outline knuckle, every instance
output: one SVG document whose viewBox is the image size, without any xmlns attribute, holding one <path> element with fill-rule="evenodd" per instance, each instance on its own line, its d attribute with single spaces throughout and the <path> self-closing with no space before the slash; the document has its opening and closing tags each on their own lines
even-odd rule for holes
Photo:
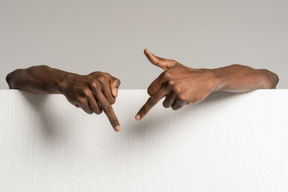
<svg viewBox="0 0 288 192">
<path fill-rule="evenodd" d="M 99 78 L 98 76 L 98 81 L 102 83 L 104 83 L 106 81 L 105 77 L 101 76 Z"/>
<path fill-rule="evenodd" d="M 99 71 L 93 71 L 95 72 L 92 72 L 88 75 L 92 76 L 96 76 L 99 75 Z"/>
<path fill-rule="evenodd" d="M 150 86 L 147 90 L 147 93 L 151 96 L 153 94 L 152 89 Z"/>
<path fill-rule="evenodd" d="M 103 110 L 106 112 L 110 112 L 112 109 L 113 108 L 109 105 L 105 106 L 104 105 Z"/>
<path fill-rule="evenodd" d="M 90 87 L 93 89 L 97 89 L 98 85 L 96 81 L 92 81 L 90 84 Z"/>
<path fill-rule="evenodd" d="M 172 89 L 174 93 L 179 94 L 181 91 L 180 87 L 176 85 L 174 85 Z M 182 98 L 182 95 L 181 96 Z"/>
<path fill-rule="evenodd" d="M 110 73 L 104 72 L 102 74 L 107 77 L 109 76 L 110 77 L 112 75 L 108 74 Z"/>
<path fill-rule="evenodd" d="M 111 79 L 109 80 L 113 79 L 113 76 L 106 72 L 105 72 L 102 74 L 105 79 Z"/>
<path fill-rule="evenodd" d="M 155 99 L 152 95 L 148 100 L 149 101 L 147 101 L 149 105 L 154 105 L 155 101 Z"/>
<path fill-rule="evenodd" d="M 89 92 L 90 94 L 90 89 L 86 87 L 86 89 L 85 87 L 82 91 L 82 94 L 85 96 L 89 96 L 90 95 Z"/>
<path fill-rule="evenodd" d="M 165 71 L 164 73 L 163 71 L 163 77 L 166 81 L 167 80 L 171 78 L 171 75 L 169 71 Z"/>
<path fill-rule="evenodd" d="M 167 83 L 168 88 L 169 87 L 173 87 L 175 85 L 175 81 L 171 80 L 168 80 Z"/>
<path fill-rule="evenodd" d="M 147 114 L 148 110 L 147 112 L 146 106 L 145 106 L 141 108 L 139 112 L 140 115 Z"/>
</svg>

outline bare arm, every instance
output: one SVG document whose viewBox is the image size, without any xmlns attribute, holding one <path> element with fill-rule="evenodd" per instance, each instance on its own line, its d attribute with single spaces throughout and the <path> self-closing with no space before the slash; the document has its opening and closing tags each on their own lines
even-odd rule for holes
<svg viewBox="0 0 288 192">
<path fill-rule="evenodd" d="M 40 66 L 36 66 L 30 67 L 26 69 L 18 69 L 10 73 L 6 76 L 6 80 L 8 84 L 10 89 L 17 89 L 33 93 L 40 94 L 63 93 L 66 85 L 64 84 L 68 83 L 68 78 L 74 78 L 72 77 L 77 75 L 76 74 L 70 73 L 60 70 L 51 68 L 47 66 L 44 65 Z"/>
<path fill-rule="evenodd" d="M 257 89 L 270 89 L 275 88 L 279 80 L 277 75 L 265 69 L 254 69 L 247 66 L 236 64 L 216 69 L 198 69 L 190 68 L 174 60 L 166 59 L 155 56 L 147 48 L 144 52 L 151 63 L 165 70 L 149 85 L 148 92 L 150 96 L 148 100 L 139 111 L 136 116 L 136 120 L 141 120 L 151 109 L 154 106 L 164 97 L 163 106 L 167 108 L 172 107 L 173 111 L 179 109 L 188 104 L 195 104 L 204 100 L 211 92 L 216 91 L 243 92 L 251 91 Z"/>
<path fill-rule="evenodd" d="M 116 131 L 120 131 L 121 127 L 111 105 L 114 104 L 117 96 L 117 91 L 121 81 L 107 73 L 97 71 L 87 75 L 80 75 L 48 67 L 44 65 L 41 66 L 35 66 L 25 69 L 18 69 L 8 74 L 6 79 L 10 89 L 17 89 L 38 94 L 48 94 L 59 93 L 65 95 L 68 101 L 72 104 L 83 109 L 86 113 L 90 114 L 94 113 L 99 114 L 104 111 L 110 121 L 111 124 Z"/>
<path fill-rule="evenodd" d="M 216 74 L 216 76 L 219 80 L 218 85 L 217 85 L 215 90 L 233 92 L 244 92 L 251 91 L 257 89 L 274 89 L 278 83 L 279 79 L 277 75 L 274 73 L 268 70 L 264 69 L 254 69 L 250 67 L 242 65 L 236 64 L 225 67 L 211 70 Z"/>
</svg>

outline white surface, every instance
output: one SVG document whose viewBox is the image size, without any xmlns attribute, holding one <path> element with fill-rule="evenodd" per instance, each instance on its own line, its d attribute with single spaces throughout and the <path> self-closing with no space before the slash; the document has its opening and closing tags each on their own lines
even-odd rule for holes
<svg viewBox="0 0 288 192">
<path fill-rule="evenodd" d="M 288 109 L 288 90 L 260 90 L 249 93 L 240 94 L 217 93 L 210 96 L 203 102 L 197 105 L 187 106 L 177 112 L 163 108 L 160 102 L 140 123 L 134 120 L 135 114 L 148 97 L 145 90 L 120 90 L 118 99 L 114 107 L 122 126 L 122 131 L 117 133 L 112 130 L 107 119 L 104 115 L 88 115 L 73 106 L 61 95 L 42 96 L 29 94 L 14 90 L 1 90 L 0 95 L 1 104 L 0 113 L 0 189 L 4 192 L 35 192 L 44 191 L 51 192 L 62 191 L 77 192 L 81 191 L 122 192 L 131 192 L 140 191 L 145 192 L 158 191 L 173 192 L 177 191 L 218 192 L 253 192 L 257 191 L 266 192 L 288 192 L 288 186 L 288 138 L 288 123 L 287 119 Z"/>
<path fill-rule="evenodd" d="M 118 78 L 122 81 L 121 88 L 138 88 L 146 89 L 151 82 L 158 76 L 161 70 L 150 64 L 143 54 L 144 48 L 148 48 L 159 56 L 174 59 L 190 67 L 199 68 L 214 68 L 234 64 L 242 64 L 257 68 L 266 68 L 278 74 L 280 78 L 278 88 L 288 88 L 288 0 L 163 0 L 24 0 L 0 0 L 0 88 L 9 88 L 4 80 L 6 75 L 17 68 L 25 68 L 29 66 L 43 64 L 80 74 L 87 74 L 93 71 L 105 71 Z"/>
</svg>

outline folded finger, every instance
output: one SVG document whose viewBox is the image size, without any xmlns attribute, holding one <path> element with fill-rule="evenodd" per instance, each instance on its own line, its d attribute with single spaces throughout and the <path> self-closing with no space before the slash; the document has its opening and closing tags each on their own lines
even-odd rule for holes
<svg viewBox="0 0 288 192">
<path fill-rule="evenodd" d="M 186 102 L 188 101 L 184 101 L 176 100 L 172 105 L 172 109 L 175 110 L 177 110 L 181 108 L 188 103 Z"/>
<path fill-rule="evenodd" d="M 84 97 L 85 98 L 81 99 L 82 100 L 75 105 L 83 109 L 86 113 L 91 114 L 93 113 L 92 109 L 90 108 L 88 102 L 86 98 Z"/>
<path fill-rule="evenodd" d="M 102 112 L 102 110 L 98 104 L 97 100 L 95 99 L 93 94 L 91 91 L 91 95 L 90 93 L 87 97 L 89 107 L 97 114 L 101 114 Z"/>
<path fill-rule="evenodd" d="M 112 93 L 112 95 L 116 98 L 118 94 L 118 90 L 121 83 L 119 79 L 115 78 L 109 82 L 110 84 L 110 89 Z"/>
<path fill-rule="evenodd" d="M 168 94 L 163 102 L 163 106 L 166 108 L 168 108 L 172 106 L 175 101 L 177 97 L 177 94 L 173 92 L 169 93 L 171 94 Z"/>
<path fill-rule="evenodd" d="M 102 91 L 105 97 L 106 97 L 110 104 L 114 104 L 115 102 L 115 98 L 112 94 L 110 87 L 110 83 L 107 81 L 105 81 L 102 85 Z"/>
</svg>

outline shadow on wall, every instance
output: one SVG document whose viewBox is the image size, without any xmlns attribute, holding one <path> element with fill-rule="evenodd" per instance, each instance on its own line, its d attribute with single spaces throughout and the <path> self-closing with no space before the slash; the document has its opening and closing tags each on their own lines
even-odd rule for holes
<svg viewBox="0 0 288 192">
<path fill-rule="evenodd" d="M 59 121 L 59 112 L 55 110 L 54 112 L 53 109 L 55 108 L 47 107 L 48 103 L 47 101 L 48 95 L 41 95 L 33 94 L 25 92 L 22 92 L 23 95 L 29 104 L 29 105 L 33 107 L 35 116 L 34 121 L 40 121 L 41 126 L 39 128 L 42 134 L 41 134 L 45 139 L 46 141 L 50 142 L 54 142 L 54 141 L 59 139 L 59 137 L 64 138 L 61 136 L 63 136 L 61 128 L 64 129 L 61 125 L 61 121 Z"/>
<path fill-rule="evenodd" d="M 186 121 L 192 119 L 187 117 L 192 115 L 196 119 L 199 114 L 199 110 L 204 111 L 208 108 L 213 107 L 213 103 L 218 102 L 224 102 L 228 99 L 237 96 L 239 96 L 246 93 L 238 93 L 218 92 L 214 92 L 207 97 L 204 101 L 198 104 L 187 106 L 175 111 L 171 109 L 172 108 L 167 109 L 162 106 L 162 102 L 163 100 L 158 103 L 154 108 L 159 107 L 156 113 L 154 110 L 156 109 L 152 109 L 140 122 L 136 122 L 133 118 L 133 122 L 128 124 L 125 128 L 129 133 L 129 134 L 137 137 L 146 133 L 160 135 L 167 131 L 174 131 L 168 129 L 181 129 L 181 127 L 177 126 L 177 122 L 182 121 Z M 143 103 L 137 104 L 140 108 Z M 186 123 L 193 125 L 190 121 Z M 134 117 L 135 114 L 132 114 L 132 117 Z M 175 126 L 171 126 L 172 123 Z M 165 122 L 162 121 L 165 119 Z"/>
<path fill-rule="evenodd" d="M 218 102 L 224 102 L 229 98 L 244 94 L 221 92 L 214 92 L 207 97 L 204 102 L 195 105 L 185 106 L 181 110 L 173 111 L 171 108 L 165 109 L 160 101 L 144 119 L 138 122 L 134 119 L 134 114 L 143 103 L 129 105 L 133 108 L 130 115 L 129 112 L 123 114 L 118 114 L 119 119 L 121 124 L 126 126 L 119 132 L 125 136 L 123 137 L 135 137 L 141 140 L 145 138 L 145 134 L 161 135 L 168 131 L 175 131 L 170 129 L 180 129 L 182 128 L 177 126 L 177 122 L 190 120 L 192 118 L 187 118 L 188 115 L 197 118 L 201 111 L 205 110 L 206 108 L 213 107 L 213 103 Z M 42 135 L 47 142 L 54 142 L 60 139 L 63 140 L 67 135 L 67 131 L 70 131 L 71 127 L 63 127 L 68 124 L 63 121 L 70 121 L 73 117 L 67 118 L 67 111 L 63 110 L 57 110 L 59 109 L 48 106 L 49 104 L 47 95 L 38 95 L 22 92 L 24 97 L 30 105 L 34 108 L 35 120 L 40 121 L 41 126 L 39 127 Z M 103 121 L 108 121 L 103 113 L 99 118 L 103 118 Z M 107 131 L 113 132 L 112 128 Z M 166 122 L 162 122 L 164 118 Z M 124 116 L 129 115 L 129 117 Z"/>
</svg>

